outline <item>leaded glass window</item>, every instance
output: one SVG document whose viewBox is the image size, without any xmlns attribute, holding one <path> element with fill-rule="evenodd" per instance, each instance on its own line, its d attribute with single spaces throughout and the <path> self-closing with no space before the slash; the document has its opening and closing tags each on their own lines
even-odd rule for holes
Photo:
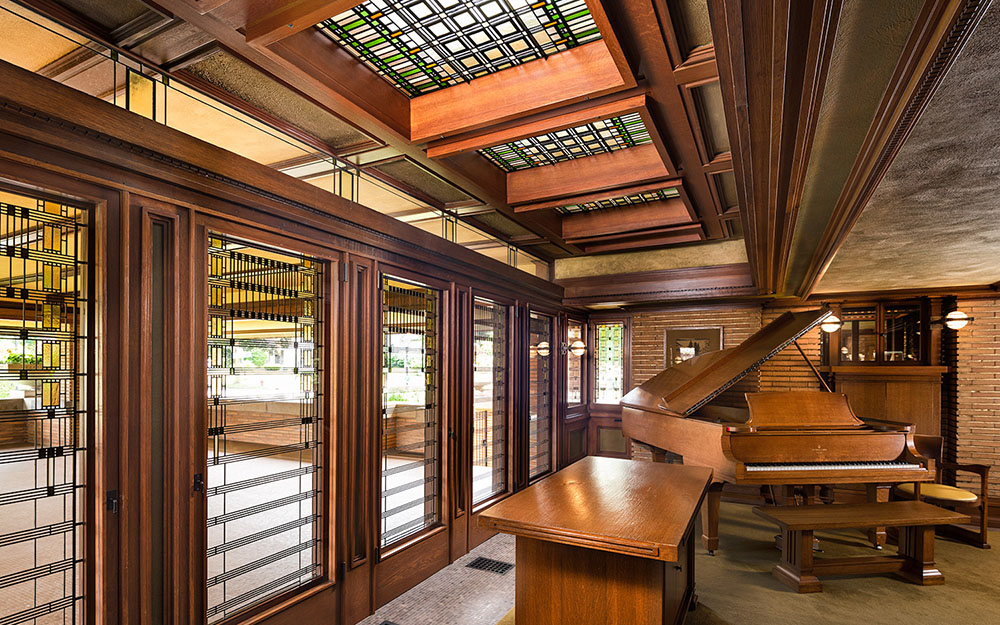
<svg viewBox="0 0 1000 625">
<path fill-rule="evenodd" d="M 652 142 L 641 116 L 637 112 L 624 115 L 519 140 L 480 150 L 480 154 L 505 171 L 510 172 L 628 148 Z"/>
<path fill-rule="evenodd" d="M 439 397 L 438 381 L 439 369 L 439 291 L 387 276 L 382 277 L 382 407 L 381 430 L 380 545 L 384 547 L 440 522 Z"/>
<path fill-rule="evenodd" d="M 474 303 L 473 384 L 473 505 L 494 496 L 506 490 L 507 428 L 507 349 L 508 345 L 507 307 L 478 297 Z"/>
<path fill-rule="evenodd" d="M 582 378 L 584 353 L 578 355 L 573 353 L 573 345 L 578 341 L 583 342 L 583 323 L 570 321 L 568 326 L 567 339 L 567 344 L 569 348 L 567 352 L 567 403 L 571 405 L 583 403 L 583 383 Z"/>
<path fill-rule="evenodd" d="M 667 188 L 600 200 L 557 207 L 557 211 L 566 214 L 592 211 L 596 210 L 642 204 L 666 200 L 679 197 L 680 193 L 676 186 Z"/>
<path fill-rule="evenodd" d="M 87 378 L 85 360 L 87 264 L 86 259 L 86 211 L 80 208 L 0 190 L 0 302 L 0 522 L 0 623 L 67 623 L 83 623 L 84 502 Z"/>
<path fill-rule="evenodd" d="M 208 265 L 208 343 L 207 470 L 205 487 L 207 499 L 207 622 L 219 622 L 322 576 L 320 515 L 322 422 L 320 383 L 321 371 L 320 264 L 308 257 L 212 233 L 209 238 Z"/>
<path fill-rule="evenodd" d="M 624 322 L 608 322 L 595 324 L 595 392 L 594 399 L 595 403 L 610 404 L 618 404 L 624 392 Z"/>
<path fill-rule="evenodd" d="M 500 0 L 419 0 L 408 2 L 393 0 L 370 0 L 317 25 L 328 35 L 364 63 L 410 97 L 417 96 L 461 83 L 600 39 L 601 35 L 589 11 L 585 0 L 550 0 L 543 2 Z"/>
<path fill-rule="evenodd" d="M 551 317 L 531 312 L 529 326 L 529 477 L 535 477 L 552 469 L 552 346 L 553 321 Z"/>
</svg>

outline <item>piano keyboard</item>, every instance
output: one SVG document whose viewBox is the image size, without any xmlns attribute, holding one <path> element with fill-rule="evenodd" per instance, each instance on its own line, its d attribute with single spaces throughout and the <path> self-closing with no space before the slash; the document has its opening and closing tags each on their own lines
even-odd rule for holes
<svg viewBox="0 0 1000 625">
<path fill-rule="evenodd" d="M 876 470 L 883 469 L 900 470 L 923 469 L 924 465 L 904 462 L 852 462 L 848 463 L 779 463 L 757 464 L 745 464 L 745 471 L 750 472 L 783 471 L 842 470 Z"/>
</svg>

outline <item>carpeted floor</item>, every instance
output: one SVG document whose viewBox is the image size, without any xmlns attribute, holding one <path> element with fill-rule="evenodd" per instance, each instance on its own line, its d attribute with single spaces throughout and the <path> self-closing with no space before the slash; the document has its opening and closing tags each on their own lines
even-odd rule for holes
<svg viewBox="0 0 1000 625">
<path fill-rule="evenodd" d="M 698 609 L 688 614 L 687 625 L 1000 625 L 1000 551 L 980 549 L 943 539 L 936 540 L 936 560 L 947 581 L 944 586 L 920 587 L 891 575 L 823 579 L 824 593 L 797 595 L 770 576 L 779 554 L 773 545 L 774 528 L 752 513 L 750 506 L 724 503 L 721 512 L 721 550 L 712 558 L 699 545 L 696 562 Z M 477 554 L 513 562 L 513 539 L 501 534 L 361 622 L 365 625 L 379 625 L 387 621 L 400 625 L 513 625 L 512 607 L 515 569 L 505 576 L 469 570 L 463 565 Z M 874 554 L 860 531 L 818 532 L 824 553 L 818 555 L 829 557 Z M 889 546 L 885 552 L 894 553 L 896 548 Z"/>
</svg>

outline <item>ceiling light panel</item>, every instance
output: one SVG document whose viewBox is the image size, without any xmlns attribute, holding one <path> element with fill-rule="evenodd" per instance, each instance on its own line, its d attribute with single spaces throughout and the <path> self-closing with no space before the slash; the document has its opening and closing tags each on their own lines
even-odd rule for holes
<svg viewBox="0 0 1000 625">
<path fill-rule="evenodd" d="M 565 129 L 480 150 L 480 154 L 505 171 L 509 172 L 536 167 L 650 143 L 651 137 L 638 112 Z"/>
<path fill-rule="evenodd" d="M 631 205 L 642 204 L 679 197 L 679 190 L 675 187 L 668 188 L 590 202 L 585 203 L 568 205 L 556 208 L 558 212 L 566 214 L 585 212 L 608 208 L 621 207 Z"/>
<path fill-rule="evenodd" d="M 600 39 L 601 35 L 584 0 L 554 0 L 530 2 L 526 0 L 369 0 L 352 9 L 317 25 L 329 36 L 409 96 L 414 97 L 461 83 Z"/>
</svg>

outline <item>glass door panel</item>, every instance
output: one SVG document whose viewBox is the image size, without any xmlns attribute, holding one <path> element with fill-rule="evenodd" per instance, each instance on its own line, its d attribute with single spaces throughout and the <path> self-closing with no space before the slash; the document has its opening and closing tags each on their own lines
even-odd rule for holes
<svg viewBox="0 0 1000 625">
<path fill-rule="evenodd" d="M 473 505 L 505 491 L 506 486 L 507 413 L 506 408 L 507 385 L 507 307 L 481 298 L 477 298 L 474 303 L 473 414 L 473 500 Z"/>
<path fill-rule="evenodd" d="M 552 467 L 552 347 L 553 321 L 551 317 L 531 312 L 529 327 L 529 479 L 548 472 Z"/>
<path fill-rule="evenodd" d="M 439 369 L 438 336 L 439 291 L 386 276 L 382 278 L 382 377 L 380 546 L 385 547 L 440 522 L 439 401 L 438 383 Z"/>
<path fill-rule="evenodd" d="M 208 453 L 205 489 L 207 500 L 207 620 L 213 624 L 303 585 L 322 575 L 320 515 L 321 457 L 320 362 L 320 265 L 311 258 L 212 234 L 210 238 L 208 289 Z"/>
</svg>

